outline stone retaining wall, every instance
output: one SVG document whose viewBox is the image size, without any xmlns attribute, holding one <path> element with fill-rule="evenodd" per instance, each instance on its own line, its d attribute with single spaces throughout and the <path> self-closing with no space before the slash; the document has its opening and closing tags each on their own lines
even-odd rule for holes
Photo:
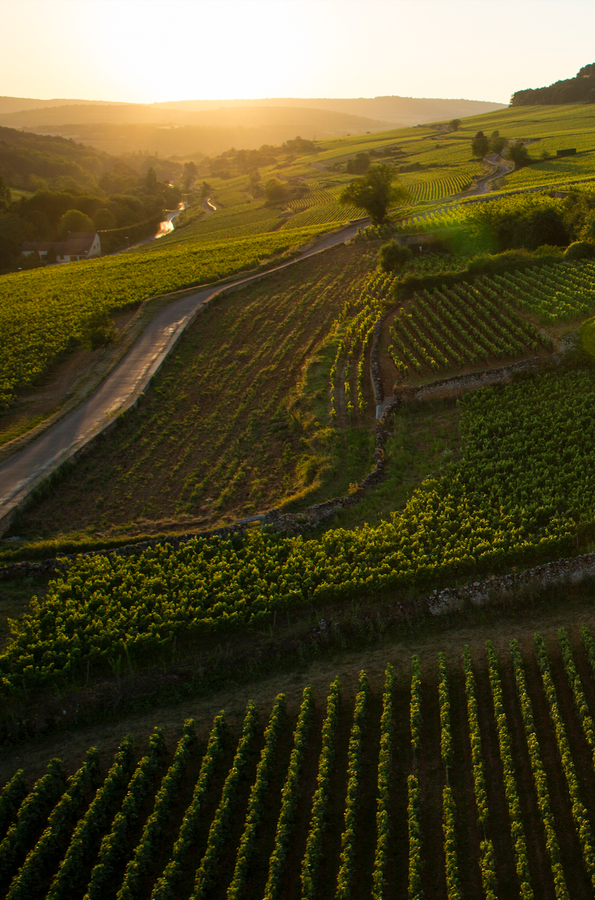
<svg viewBox="0 0 595 900">
<path fill-rule="evenodd" d="M 493 576 L 482 582 L 477 582 L 458 588 L 447 588 L 440 591 L 434 591 L 427 599 L 427 604 L 430 615 L 437 616 L 457 611 L 467 606 L 484 606 L 536 592 L 552 586 L 558 586 L 570 583 L 576 583 L 595 576 L 595 552 L 558 560 L 510 574 L 499 576 Z"/>
<path fill-rule="evenodd" d="M 401 402 L 425 400 L 435 395 L 453 395 L 490 385 L 508 383 L 515 374 L 526 372 L 535 372 L 546 366 L 555 364 L 560 361 L 561 357 L 555 354 L 547 357 L 535 357 L 501 367 L 484 370 L 466 375 L 459 375 L 435 381 L 428 384 L 415 387 L 403 387 L 398 390 L 397 397 Z"/>
</svg>

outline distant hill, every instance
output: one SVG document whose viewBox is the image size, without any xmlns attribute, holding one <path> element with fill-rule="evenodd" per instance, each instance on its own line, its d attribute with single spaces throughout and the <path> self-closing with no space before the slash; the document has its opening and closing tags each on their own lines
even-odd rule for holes
<svg viewBox="0 0 595 900">
<path fill-rule="evenodd" d="M 595 102 L 595 63 L 582 67 L 574 78 L 558 81 L 550 86 L 533 89 L 520 90 L 514 93 L 511 100 L 511 106 L 548 105 L 553 105 L 582 102 Z"/>
<path fill-rule="evenodd" d="M 198 111 L 226 107 L 264 106 L 275 107 L 320 109 L 383 120 L 397 126 L 408 126 L 477 115 L 505 108 L 506 104 L 458 99 L 443 99 L 415 98 L 395 96 L 381 96 L 383 97 L 346 99 L 340 98 L 268 98 L 260 100 L 211 100 L 178 101 L 156 104 L 160 108 L 193 110 Z"/>
<path fill-rule="evenodd" d="M 22 110 L 0 115 L 0 124 L 33 132 L 57 135 L 90 145 L 115 155 L 133 152 L 148 152 L 166 156 L 194 156 L 202 154 L 215 155 L 233 146 L 254 150 L 264 144 L 278 145 L 297 135 L 310 139 L 382 131 L 394 127 L 391 122 L 321 109 L 270 107 L 222 107 L 199 111 L 153 106 L 126 104 L 104 106 L 74 105 Z"/>
<path fill-rule="evenodd" d="M 0 97 L 0 125 L 69 138 L 116 155 L 134 152 L 158 153 L 162 156 L 216 155 L 231 147 L 255 149 L 265 144 L 277 145 L 298 135 L 308 139 L 319 139 L 387 130 L 397 127 L 480 114 L 505 107 L 501 104 L 461 100 L 435 100 L 392 97 L 345 99 L 313 99 L 285 98 L 256 100 L 202 101 L 185 101 L 147 105 L 68 101 L 47 101 L 23 100 Z"/>
<path fill-rule="evenodd" d="M 40 187 L 46 187 L 87 189 L 94 185 L 103 173 L 111 170 L 117 161 L 103 152 L 89 147 L 84 147 L 62 137 L 24 133 L 11 128 L 0 127 L 0 173 L 9 186 L 25 190 L 35 190 Z"/>
<path fill-rule="evenodd" d="M 9 113 L 31 109 L 37 109 L 68 105 L 111 105 L 111 101 L 96 101 L 77 99 L 54 99 L 46 100 L 0 96 L 0 114 Z"/>
</svg>

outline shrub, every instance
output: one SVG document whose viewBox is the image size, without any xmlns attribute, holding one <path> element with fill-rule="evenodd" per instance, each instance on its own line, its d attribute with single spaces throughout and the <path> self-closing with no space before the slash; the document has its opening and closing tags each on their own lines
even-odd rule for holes
<svg viewBox="0 0 595 900">
<path fill-rule="evenodd" d="M 409 247 L 400 245 L 397 241 L 392 240 L 380 248 L 380 266 L 383 271 L 390 272 L 403 268 L 412 257 L 413 255 Z"/>
<path fill-rule="evenodd" d="M 595 257 L 595 242 L 588 240 L 574 241 L 565 249 L 564 254 L 566 258 L 574 260 L 587 259 L 591 259 Z"/>
</svg>

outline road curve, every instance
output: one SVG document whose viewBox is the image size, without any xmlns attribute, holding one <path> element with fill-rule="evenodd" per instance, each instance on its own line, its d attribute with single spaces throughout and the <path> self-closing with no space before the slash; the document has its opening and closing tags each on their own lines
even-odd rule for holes
<svg viewBox="0 0 595 900">
<path fill-rule="evenodd" d="M 40 437 L 0 465 L 0 534 L 5 532 L 16 509 L 38 484 L 108 426 L 115 417 L 133 405 L 185 330 L 203 306 L 213 295 L 233 286 L 246 285 L 283 270 L 304 259 L 352 239 L 363 222 L 359 222 L 326 237 L 312 248 L 293 259 L 263 273 L 246 277 L 240 277 L 230 282 L 211 286 L 173 301 L 156 315 L 128 353 L 96 391 L 76 409 L 59 421 Z"/>
</svg>

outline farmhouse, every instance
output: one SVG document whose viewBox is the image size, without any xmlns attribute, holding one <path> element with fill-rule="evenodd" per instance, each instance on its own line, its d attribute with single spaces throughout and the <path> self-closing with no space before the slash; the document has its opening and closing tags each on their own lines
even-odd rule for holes
<svg viewBox="0 0 595 900">
<path fill-rule="evenodd" d="M 90 232 L 71 232 L 66 241 L 58 242 L 26 242 L 22 245 L 21 256 L 30 256 L 37 253 L 39 258 L 48 262 L 64 263 L 101 256 L 101 246 L 99 234 Z"/>
</svg>

